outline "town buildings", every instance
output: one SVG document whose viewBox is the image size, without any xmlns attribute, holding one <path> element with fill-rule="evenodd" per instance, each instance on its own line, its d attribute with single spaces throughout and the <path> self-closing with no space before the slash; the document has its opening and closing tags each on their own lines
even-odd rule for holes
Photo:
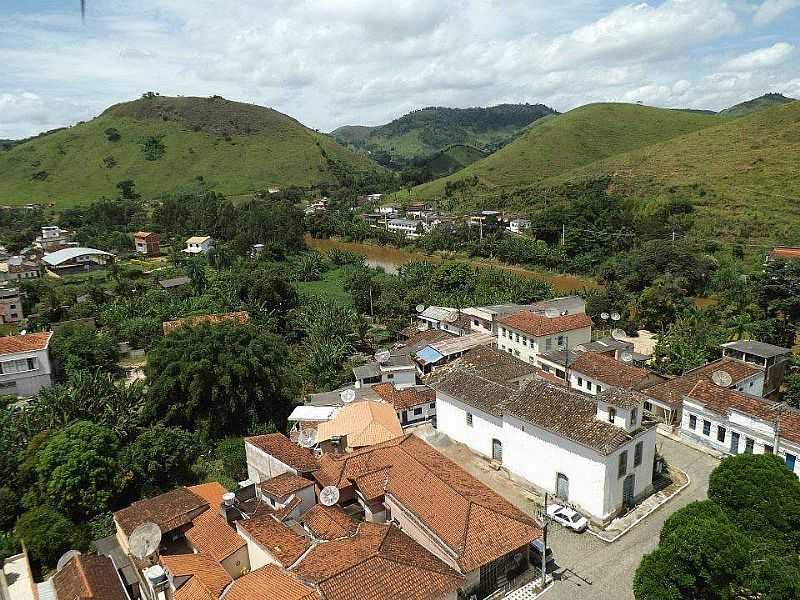
<svg viewBox="0 0 800 600">
<path fill-rule="evenodd" d="M 67 247 L 45 255 L 42 259 L 46 269 L 55 275 L 59 275 L 84 272 L 102 268 L 114 261 L 114 255 L 107 252 L 96 249 L 84 247 Z"/>
<path fill-rule="evenodd" d="M 399 389 L 416 385 L 417 381 L 417 374 L 416 365 L 412 359 L 407 353 L 397 350 L 378 352 L 374 360 L 353 369 L 356 387 L 374 383 L 392 383 Z"/>
<path fill-rule="evenodd" d="M 651 491 L 656 434 L 654 426 L 642 420 L 644 396 L 637 392 L 619 389 L 610 389 L 593 398 L 544 381 L 533 380 L 524 362 L 517 361 L 502 368 L 496 367 L 491 351 L 485 350 L 482 356 L 473 358 L 463 365 L 456 364 L 438 379 L 431 382 L 437 394 L 437 429 L 455 440 L 496 461 L 514 474 L 582 509 L 597 521 L 606 521 Z"/>
<path fill-rule="evenodd" d="M 34 396 L 42 388 L 51 386 L 51 367 L 48 350 L 52 332 L 42 332 L 0 337 L 0 395 L 8 395 L 22 397 Z"/>
<path fill-rule="evenodd" d="M 12 288 L 0 287 L 0 323 L 6 323 L 8 324 L 17 323 L 23 320 L 25 316 L 23 310 L 22 297 L 18 288 Z"/>
<path fill-rule="evenodd" d="M 58 250 L 70 244 L 70 236 L 68 231 L 62 229 L 58 226 L 42 226 L 40 235 L 36 237 L 33 243 L 33 247 L 41 249 L 45 251 Z"/>
<path fill-rule="evenodd" d="M 763 382 L 760 390 L 742 390 L 761 396 L 768 397 L 778 392 L 783 381 L 791 352 L 791 349 L 777 346 L 770 344 L 752 340 L 741 340 L 721 344 L 723 356 L 755 366 L 763 370 Z"/>
<path fill-rule="evenodd" d="M 157 233 L 140 231 L 134 234 L 134 245 L 136 253 L 146 256 L 158 256 L 160 253 L 160 239 Z"/>
<path fill-rule="evenodd" d="M 10 256 L 7 260 L 0 262 L 0 281 L 16 281 L 36 278 L 40 277 L 40 268 L 38 264 L 21 256 Z"/>
<path fill-rule="evenodd" d="M 497 345 L 499 349 L 508 352 L 525 361 L 535 363 L 538 353 L 559 349 L 572 349 L 581 344 L 591 342 L 592 320 L 586 313 L 546 315 L 534 310 L 526 309 L 520 312 L 502 317 L 498 321 Z"/>
</svg>

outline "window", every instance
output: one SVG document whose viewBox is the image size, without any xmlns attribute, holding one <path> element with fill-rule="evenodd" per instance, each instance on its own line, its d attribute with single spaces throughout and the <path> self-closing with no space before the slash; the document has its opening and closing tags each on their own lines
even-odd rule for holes
<svg viewBox="0 0 800 600">
<path fill-rule="evenodd" d="M 558 336 L 558 346 L 563 346 L 564 344 L 564 336 Z"/>
<path fill-rule="evenodd" d="M 702 431 L 704 435 L 709 436 L 710 434 L 711 426 L 711 422 L 707 420 L 704 420 L 703 423 Z"/>
<path fill-rule="evenodd" d="M 774 453 L 774 449 L 772 445 L 769 445 L 765 444 L 764 449 L 764 454 L 772 454 Z"/>
<path fill-rule="evenodd" d="M 552 338 L 546 338 L 545 343 L 545 347 L 546 351 L 548 351 L 552 350 Z"/>
<path fill-rule="evenodd" d="M 587 380 L 587 388 L 590 392 L 592 389 L 592 382 Z"/>
<path fill-rule="evenodd" d="M 628 459 L 627 451 L 623 451 L 619 456 L 618 473 L 618 478 L 622 478 L 626 474 L 627 470 L 627 457 Z"/>
<path fill-rule="evenodd" d="M 559 369 L 556 369 L 555 372 L 556 377 L 560 378 L 561 379 L 566 379 L 566 373 L 563 371 Z"/>
<path fill-rule="evenodd" d="M 608 421 L 612 423 L 614 423 L 616 414 L 616 409 L 613 407 L 609 407 L 608 414 Z"/>
<path fill-rule="evenodd" d="M 643 406 L 645 411 L 652 412 L 652 407 L 653 409 L 652 403 L 648 401 L 645 401 Z"/>
<path fill-rule="evenodd" d="M 479 326 L 479 322 L 478 319 L 474 319 L 473 322 L 473 323 L 475 326 Z"/>
<path fill-rule="evenodd" d="M 717 441 L 722 442 L 724 442 L 726 437 L 726 428 L 722 426 L 718 426 L 717 433 Z"/>
<path fill-rule="evenodd" d="M 696 429 L 697 417 L 694 415 L 690 415 L 689 418 L 689 427 L 692 431 Z"/>
<path fill-rule="evenodd" d="M 548 366 L 550 365 L 542 364 L 541 369 L 542 367 L 542 371 L 548 373 L 550 372 L 550 367 Z"/>
<path fill-rule="evenodd" d="M 746 437 L 745 440 L 745 448 L 744 452 L 747 454 L 751 454 L 753 453 L 754 445 L 754 441 L 752 438 Z"/>
<path fill-rule="evenodd" d="M 515 339 L 514 341 L 518 343 L 519 343 L 520 339 L 518 332 L 516 335 L 515 333 Z"/>
<path fill-rule="evenodd" d="M 27 366 L 28 370 L 34 370 L 36 367 L 36 359 L 32 358 L 28 358 L 27 361 Z"/>
<path fill-rule="evenodd" d="M 413 413 L 416 416 L 418 416 L 422 414 L 423 410 L 421 407 L 417 407 L 419 408 L 414 408 Z"/>
<path fill-rule="evenodd" d="M 387 378 L 391 380 L 392 379 L 394 378 L 394 374 L 390 373 L 388 375 L 387 373 Z"/>
<path fill-rule="evenodd" d="M 582 377 L 578 377 L 577 380 L 578 385 L 579 387 L 583 385 L 583 381 Z"/>
<path fill-rule="evenodd" d="M 502 337 L 506 337 L 506 332 L 505 328 L 501 327 L 500 330 Z"/>
<path fill-rule="evenodd" d="M 796 462 L 796 456 L 792 454 L 786 453 L 785 458 L 785 463 L 787 467 L 788 467 L 790 471 L 794 471 Z"/>
<path fill-rule="evenodd" d="M 642 463 L 643 449 L 643 442 L 641 441 L 635 445 L 634 462 L 634 467 L 638 467 Z"/>
<path fill-rule="evenodd" d="M 597 389 L 596 390 L 598 394 L 602 392 L 602 387 L 600 385 L 596 385 Z"/>
<path fill-rule="evenodd" d="M 435 409 L 436 405 L 435 403 L 430 403 L 429 408 L 431 409 Z"/>
<path fill-rule="evenodd" d="M 472 413 L 467 412 L 466 415 L 466 423 L 468 427 L 472 427 L 473 425 L 473 417 Z"/>
</svg>

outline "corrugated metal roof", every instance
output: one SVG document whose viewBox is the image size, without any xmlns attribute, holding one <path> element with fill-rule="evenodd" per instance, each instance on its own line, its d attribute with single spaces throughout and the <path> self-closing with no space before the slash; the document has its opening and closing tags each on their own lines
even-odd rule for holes
<svg viewBox="0 0 800 600">
<path fill-rule="evenodd" d="M 113 256 L 112 254 L 101 250 L 85 247 L 72 247 L 62 249 L 44 256 L 43 261 L 49 265 L 56 266 L 81 256 Z"/>
</svg>

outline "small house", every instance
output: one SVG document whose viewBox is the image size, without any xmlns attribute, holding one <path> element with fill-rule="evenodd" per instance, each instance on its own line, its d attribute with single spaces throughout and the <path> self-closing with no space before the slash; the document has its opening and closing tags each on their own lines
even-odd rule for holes
<svg viewBox="0 0 800 600">
<path fill-rule="evenodd" d="M 193 236 L 186 240 L 186 247 L 184 250 L 185 253 L 193 255 L 206 254 L 213 248 L 213 241 L 211 237 L 207 236 Z"/>
<path fill-rule="evenodd" d="M 134 241 L 135 253 L 147 256 L 158 256 L 160 253 L 160 239 L 157 233 L 140 231 L 134 234 Z"/>
</svg>

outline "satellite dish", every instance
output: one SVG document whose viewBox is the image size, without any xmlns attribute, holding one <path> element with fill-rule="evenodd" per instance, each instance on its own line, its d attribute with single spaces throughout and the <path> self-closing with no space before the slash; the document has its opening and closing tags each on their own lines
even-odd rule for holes
<svg viewBox="0 0 800 600">
<path fill-rule="evenodd" d="M 612 337 L 616 340 L 621 340 L 625 338 L 626 337 L 626 333 L 624 329 L 618 328 L 614 328 L 611 333 Z"/>
<path fill-rule="evenodd" d="M 545 309 L 545 316 L 549 318 L 554 318 L 560 315 L 558 309 L 550 307 L 550 308 Z"/>
<path fill-rule="evenodd" d="M 633 355 L 628 351 L 626 351 L 622 352 L 620 359 L 621 358 L 622 362 L 629 363 L 633 362 Z"/>
<path fill-rule="evenodd" d="M 69 562 L 73 557 L 80 556 L 81 552 L 73 549 L 66 552 L 60 557 L 57 563 L 57 571 L 62 570 Z"/>
<path fill-rule="evenodd" d="M 311 448 L 316 445 L 316 431 L 312 429 L 306 429 L 300 431 L 298 441 L 301 446 L 307 448 Z"/>
<path fill-rule="evenodd" d="M 147 522 L 140 525 L 134 530 L 129 538 L 129 549 L 134 558 L 144 561 L 148 560 L 157 552 L 162 538 L 162 534 L 159 526 L 152 522 Z"/>
<path fill-rule="evenodd" d="M 424 322 L 422 322 L 417 325 L 417 330 L 421 332 L 427 331 L 428 327 L 426 323 Z"/>
<path fill-rule="evenodd" d="M 457 321 L 460 315 L 456 312 L 449 312 L 447 316 L 446 320 L 451 323 L 453 323 Z"/>
<path fill-rule="evenodd" d="M 717 370 L 712 373 L 711 379 L 714 384 L 720 387 L 727 388 L 731 386 L 733 382 L 732 377 L 729 373 L 723 370 Z"/>
<path fill-rule="evenodd" d="M 621 315 L 617 312 L 612 312 L 610 316 L 613 321 L 618 321 L 621 319 Z"/>
<path fill-rule="evenodd" d="M 356 396 L 355 390 L 349 388 L 341 392 L 340 397 L 343 403 L 349 403 L 354 401 Z"/>
<path fill-rule="evenodd" d="M 602 320 L 608 320 L 610 317 L 609 313 L 605 312 L 602 312 L 600 316 Z"/>
<path fill-rule="evenodd" d="M 388 362 L 391 356 L 389 351 L 383 350 L 376 353 L 374 357 L 377 362 L 382 364 Z"/>
<path fill-rule="evenodd" d="M 335 486 L 326 486 L 320 491 L 319 498 L 320 502 L 325 506 L 329 507 L 335 505 L 339 500 L 340 494 L 339 489 Z"/>
<path fill-rule="evenodd" d="M 416 310 L 418 313 L 422 313 L 425 309 L 425 305 L 423 304 L 419 304 L 416 306 Z"/>
</svg>

